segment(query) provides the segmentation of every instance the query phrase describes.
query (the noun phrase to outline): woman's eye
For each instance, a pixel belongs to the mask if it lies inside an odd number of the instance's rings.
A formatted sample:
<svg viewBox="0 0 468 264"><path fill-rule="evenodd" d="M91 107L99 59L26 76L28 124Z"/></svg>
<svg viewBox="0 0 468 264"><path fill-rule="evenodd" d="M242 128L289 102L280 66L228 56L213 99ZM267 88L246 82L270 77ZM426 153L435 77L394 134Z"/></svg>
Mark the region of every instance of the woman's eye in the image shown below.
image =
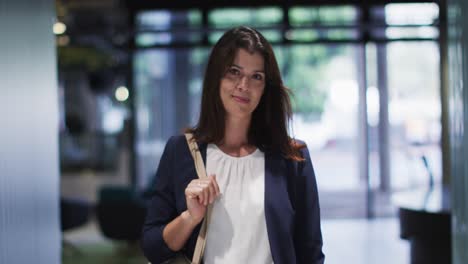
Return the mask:
<svg viewBox="0 0 468 264"><path fill-rule="evenodd" d="M235 75L239 75L239 73L240 73L238 69L232 68L230 68L228 72L231 74Z"/></svg>
<svg viewBox="0 0 468 264"><path fill-rule="evenodd" d="M255 80L263 80L263 76L260 74L254 74L253 77Z"/></svg>

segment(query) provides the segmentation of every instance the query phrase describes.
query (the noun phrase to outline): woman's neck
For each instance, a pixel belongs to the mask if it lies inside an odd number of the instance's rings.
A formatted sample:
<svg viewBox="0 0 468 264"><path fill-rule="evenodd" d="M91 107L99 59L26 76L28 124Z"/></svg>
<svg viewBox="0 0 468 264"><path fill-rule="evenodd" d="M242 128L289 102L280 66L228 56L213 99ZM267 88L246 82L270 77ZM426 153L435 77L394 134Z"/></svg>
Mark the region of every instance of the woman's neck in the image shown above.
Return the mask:
<svg viewBox="0 0 468 264"><path fill-rule="evenodd" d="M225 125L225 132L223 140L220 145L228 149L236 149L241 148L249 145L248 138L248 132L250 125L250 119L243 118L239 118L227 117Z"/></svg>

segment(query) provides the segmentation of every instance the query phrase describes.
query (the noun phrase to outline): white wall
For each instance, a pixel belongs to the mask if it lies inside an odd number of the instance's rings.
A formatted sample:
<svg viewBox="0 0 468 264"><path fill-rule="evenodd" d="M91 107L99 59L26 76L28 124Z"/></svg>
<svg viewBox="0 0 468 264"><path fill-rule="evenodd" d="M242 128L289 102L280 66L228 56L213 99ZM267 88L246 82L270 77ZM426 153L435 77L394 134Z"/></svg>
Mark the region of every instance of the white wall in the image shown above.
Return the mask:
<svg viewBox="0 0 468 264"><path fill-rule="evenodd" d="M0 0L0 263L45 263L49 264L60 263L59 192L58 133L58 103L55 41L52 30L55 15L54 0Z"/></svg>

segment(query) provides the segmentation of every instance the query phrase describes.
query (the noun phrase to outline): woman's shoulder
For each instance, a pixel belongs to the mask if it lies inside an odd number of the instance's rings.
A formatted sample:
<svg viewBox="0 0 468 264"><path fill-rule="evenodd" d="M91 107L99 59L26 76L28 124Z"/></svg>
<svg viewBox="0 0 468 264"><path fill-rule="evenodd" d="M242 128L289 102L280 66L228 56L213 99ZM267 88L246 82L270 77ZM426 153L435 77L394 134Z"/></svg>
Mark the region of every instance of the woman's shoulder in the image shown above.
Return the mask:
<svg viewBox="0 0 468 264"><path fill-rule="evenodd" d="M299 162L305 161L309 158L310 154L309 155L309 150L308 146L306 142L300 139L296 138L291 138L291 145L294 150L299 154L300 158Z"/></svg>
<svg viewBox="0 0 468 264"><path fill-rule="evenodd" d="M177 134L170 136L170 138L168 140L168 142L178 142L185 141L185 134Z"/></svg>
<svg viewBox="0 0 468 264"><path fill-rule="evenodd" d="M167 140L166 144L167 146L172 148L176 148L182 144L185 144L186 140L185 135L183 134L176 134L178 135L173 135Z"/></svg>
<svg viewBox="0 0 468 264"><path fill-rule="evenodd" d="M301 148L304 147L306 147L306 145L305 141L302 140L297 138L291 138L291 142L293 145L294 146L301 146Z"/></svg>
<svg viewBox="0 0 468 264"><path fill-rule="evenodd" d="M301 152L302 154L305 151L307 151L308 147L306 142L300 139L296 138L291 138L291 146L295 149Z"/></svg>

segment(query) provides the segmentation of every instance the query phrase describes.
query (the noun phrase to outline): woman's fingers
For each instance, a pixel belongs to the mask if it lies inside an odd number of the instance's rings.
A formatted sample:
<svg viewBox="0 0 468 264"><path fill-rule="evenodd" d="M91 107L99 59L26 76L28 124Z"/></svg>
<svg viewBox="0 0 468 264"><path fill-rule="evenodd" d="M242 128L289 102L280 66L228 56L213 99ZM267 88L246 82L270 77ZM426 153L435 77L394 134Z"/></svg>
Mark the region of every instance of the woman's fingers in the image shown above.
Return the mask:
<svg viewBox="0 0 468 264"><path fill-rule="evenodd" d="M189 184L185 191L186 196L191 199L199 199L199 194L201 190L202 189L195 186L197 185Z"/></svg>
<svg viewBox="0 0 468 264"><path fill-rule="evenodd" d="M205 184L200 180L194 180L193 183L194 189L196 189L196 193L198 197L198 200L199 204L204 205L207 198L206 197Z"/></svg>
<svg viewBox="0 0 468 264"><path fill-rule="evenodd" d="M207 183L203 182L200 184L202 188L203 198L203 202L202 200L203 205L207 206L209 199L209 188Z"/></svg>
<svg viewBox="0 0 468 264"><path fill-rule="evenodd" d="M190 198L198 198L198 203L205 205L205 206L214 202L216 198L220 195L220 190L218 185L216 181L215 175L212 175L205 179L192 180L188 186L186 190Z"/></svg>
<svg viewBox="0 0 468 264"><path fill-rule="evenodd" d="M212 203L216 200L219 195L219 187L216 181L215 176L216 175L210 175L205 181L207 184L207 189L209 193L209 200L206 202Z"/></svg>
<svg viewBox="0 0 468 264"><path fill-rule="evenodd" d="M187 186L186 191L186 195L191 199L197 199L200 204L203 202L202 188L200 185L200 183L194 180Z"/></svg>
<svg viewBox="0 0 468 264"><path fill-rule="evenodd" d="M213 186L215 187L216 195L217 198L221 193L220 194L220 189L218 184L216 180L216 175L212 174L214 175L209 176L212 177Z"/></svg>
<svg viewBox="0 0 468 264"><path fill-rule="evenodd" d="M210 182L209 186L208 184L209 196L209 202L210 204L213 203L216 198L216 192L215 187L213 182Z"/></svg>
<svg viewBox="0 0 468 264"><path fill-rule="evenodd" d="M210 186L210 190L211 198L210 203L214 202L214 201L219 195L219 187L216 181L216 179L215 175L211 175L209 176Z"/></svg>
<svg viewBox="0 0 468 264"><path fill-rule="evenodd" d="M199 199L199 203L205 205L208 198L209 198L206 190L207 186L207 184L201 180L197 180L196 183L195 183L198 190Z"/></svg>

